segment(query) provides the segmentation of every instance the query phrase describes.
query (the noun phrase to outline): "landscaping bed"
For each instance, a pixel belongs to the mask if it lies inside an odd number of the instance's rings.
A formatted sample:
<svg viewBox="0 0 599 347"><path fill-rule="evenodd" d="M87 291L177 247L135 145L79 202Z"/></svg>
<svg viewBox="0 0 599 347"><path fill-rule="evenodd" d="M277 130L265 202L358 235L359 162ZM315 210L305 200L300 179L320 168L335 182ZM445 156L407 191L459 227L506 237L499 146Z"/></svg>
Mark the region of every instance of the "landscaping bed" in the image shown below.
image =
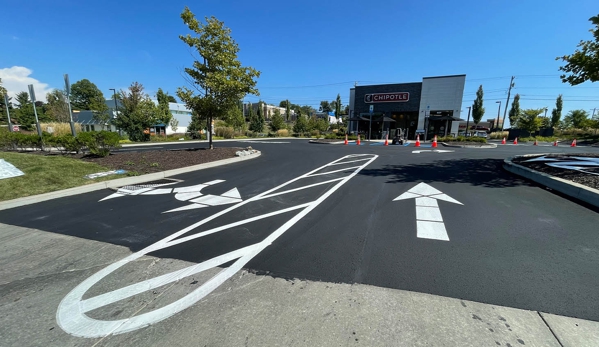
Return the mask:
<svg viewBox="0 0 599 347"><path fill-rule="evenodd" d="M591 167L583 168L585 172L574 170L549 166L545 163L555 163L552 161L542 161L527 162L528 160L539 157L517 157L512 160L513 163L547 174L567 180L590 187L590 188L599 189L599 167ZM571 158L573 162L576 160L571 157L595 158L599 159L599 154L591 153L582 153L578 154L555 154L545 155L546 158L552 159L554 158L566 161Z"/></svg>

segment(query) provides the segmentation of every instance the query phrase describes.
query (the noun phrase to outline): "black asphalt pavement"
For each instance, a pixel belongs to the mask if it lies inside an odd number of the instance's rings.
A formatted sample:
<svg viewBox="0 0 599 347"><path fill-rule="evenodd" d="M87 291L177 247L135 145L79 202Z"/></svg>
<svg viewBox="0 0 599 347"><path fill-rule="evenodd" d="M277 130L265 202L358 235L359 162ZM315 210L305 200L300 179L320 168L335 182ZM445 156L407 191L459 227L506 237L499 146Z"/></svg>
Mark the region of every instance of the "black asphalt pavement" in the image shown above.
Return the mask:
<svg viewBox="0 0 599 347"><path fill-rule="evenodd" d="M219 180L226 181L203 189L201 193L218 195L237 187L243 200L248 199L348 155L369 155L345 158L345 162L378 156L374 161L325 199L304 217L292 222L292 227L245 265L249 270L281 277L363 284L408 290L599 321L599 211L561 196L502 170L503 159L516 154L599 151L595 148L543 147L505 145L494 149L438 148L450 151L413 153L414 147L384 146L351 146L310 144L303 140L279 140L288 143L244 142L221 142L215 146L253 147L262 151L262 156L256 159L176 176L183 181L171 187L183 187ZM115 191L106 190L53 200L0 212L0 222L122 245L138 251L203 219L232 206L226 205L166 213L162 212L188 205L171 194L126 196L98 202ZM280 225L292 219L297 212L291 211L248 223L154 252L150 255L199 262L262 241ZM287 186L293 192L254 202L190 231L181 238L229 223L314 201L334 187L337 181L324 181L344 178L348 172L341 171L307 178ZM415 199L392 201L421 182L426 183L464 205L438 200L449 241L417 238ZM365 161L323 168L323 173L359 165ZM164 148L202 147L206 144L160 144ZM128 147L127 150L156 149L151 147Z"/></svg>

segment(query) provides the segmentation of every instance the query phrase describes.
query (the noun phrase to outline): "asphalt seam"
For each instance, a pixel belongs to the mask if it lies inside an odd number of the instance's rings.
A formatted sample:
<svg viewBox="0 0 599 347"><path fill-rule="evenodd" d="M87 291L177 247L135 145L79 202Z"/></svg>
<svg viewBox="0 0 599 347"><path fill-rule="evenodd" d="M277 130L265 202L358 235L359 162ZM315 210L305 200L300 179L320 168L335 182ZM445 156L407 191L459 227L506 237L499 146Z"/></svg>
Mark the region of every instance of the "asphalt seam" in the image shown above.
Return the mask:
<svg viewBox="0 0 599 347"><path fill-rule="evenodd" d="M537 313L540 317L544 323L550 331L558 343L561 347L564 347L563 343L560 340L556 334L545 319L541 313L542 312L537 311Z"/></svg>

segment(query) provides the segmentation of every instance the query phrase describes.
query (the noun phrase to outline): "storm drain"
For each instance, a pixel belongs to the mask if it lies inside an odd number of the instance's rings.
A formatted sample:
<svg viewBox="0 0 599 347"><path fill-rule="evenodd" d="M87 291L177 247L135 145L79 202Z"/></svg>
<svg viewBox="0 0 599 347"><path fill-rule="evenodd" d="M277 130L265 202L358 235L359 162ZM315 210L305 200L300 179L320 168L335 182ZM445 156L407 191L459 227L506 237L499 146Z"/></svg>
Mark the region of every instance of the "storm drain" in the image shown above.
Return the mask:
<svg viewBox="0 0 599 347"><path fill-rule="evenodd" d="M154 188L183 182L183 180L167 178L163 179L132 185L128 185L117 187L111 187L110 189L117 191L120 189L131 191L135 191L141 189Z"/></svg>

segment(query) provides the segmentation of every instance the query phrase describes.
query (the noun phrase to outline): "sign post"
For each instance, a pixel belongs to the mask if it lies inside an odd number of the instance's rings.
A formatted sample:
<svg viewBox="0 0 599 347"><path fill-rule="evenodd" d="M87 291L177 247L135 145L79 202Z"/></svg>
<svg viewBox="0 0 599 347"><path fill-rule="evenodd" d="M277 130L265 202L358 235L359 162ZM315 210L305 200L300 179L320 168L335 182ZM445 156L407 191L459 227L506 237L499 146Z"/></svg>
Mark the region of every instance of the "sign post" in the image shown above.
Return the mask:
<svg viewBox="0 0 599 347"><path fill-rule="evenodd" d="M36 124L38 134L42 139L42 132L37 113L36 108L36 104L35 106L36 100L33 86L31 83L28 87L31 100L32 100L33 108L35 116Z"/></svg>
<svg viewBox="0 0 599 347"><path fill-rule="evenodd" d="M369 124L369 131L368 140L369 142L371 141L371 137L372 119L374 109L374 105L370 105L369 108L370 119Z"/></svg>
<svg viewBox="0 0 599 347"><path fill-rule="evenodd" d="M430 106L427 106L427 108L425 112L425 118L424 125L425 129L424 140L425 142L427 139L429 124L430 110Z"/></svg>
<svg viewBox="0 0 599 347"><path fill-rule="evenodd" d="M71 132L73 137L76 137L76 132L74 124L72 115L72 111L70 101L70 86L68 74L64 74L65 87L66 93L66 97L69 111L70 123ZM116 104L116 100L115 98L115 102Z"/></svg>
<svg viewBox="0 0 599 347"><path fill-rule="evenodd" d="M4 101L6 108L7 115L8 127L10 132L15 131L13 127L11 122L10 115L9 107L8 98L7 94L4 94ZM17 129L16 131L18 131L18 126Z"/></svg>

